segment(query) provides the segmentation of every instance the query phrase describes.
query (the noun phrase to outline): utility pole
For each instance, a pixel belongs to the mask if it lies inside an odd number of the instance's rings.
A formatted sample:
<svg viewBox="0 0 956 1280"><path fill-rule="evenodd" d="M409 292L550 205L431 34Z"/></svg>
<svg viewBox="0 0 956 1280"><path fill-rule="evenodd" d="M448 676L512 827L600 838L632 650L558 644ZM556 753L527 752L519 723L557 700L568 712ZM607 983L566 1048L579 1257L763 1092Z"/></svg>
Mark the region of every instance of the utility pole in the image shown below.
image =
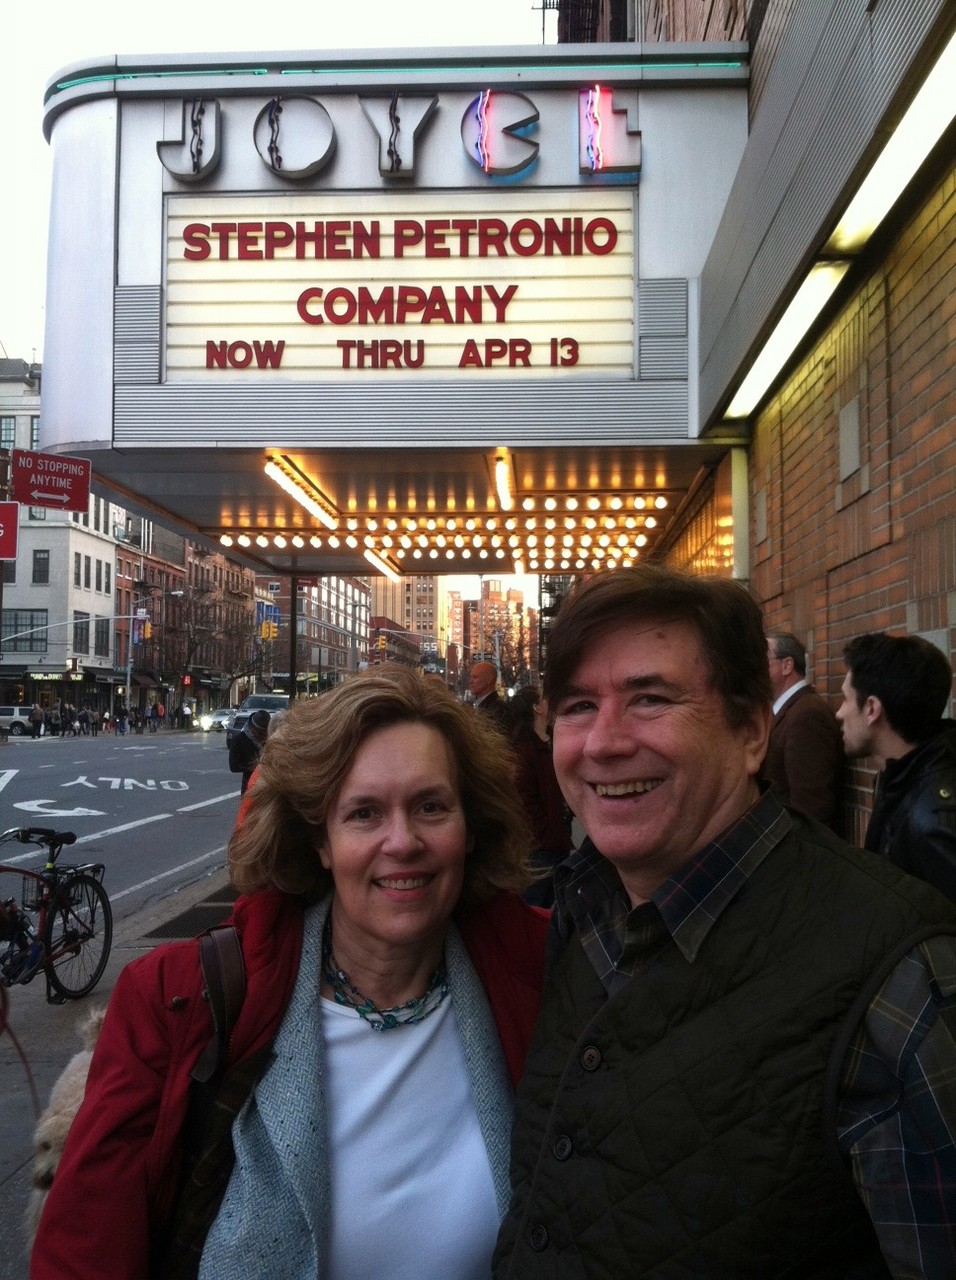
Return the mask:
<svg viewBox="0 0 956 1280"><path fill-rule="evenodd" d="M298 586L297 557L293 555L291 559L290 597L289 624L289 679L290 683L289 692L290 703L295 701L297 697L297 652L298 630Z"/></svg>
<svg viewBox="0 0 956 1280"><path fill-rule="evenodd" d="M9 499L10 491L10 469L11 455L9 450L5 448L0 448L0 500L5 501ZM2 632L3 600L4 570L5 561L0 561L0 636Z"/></svg>

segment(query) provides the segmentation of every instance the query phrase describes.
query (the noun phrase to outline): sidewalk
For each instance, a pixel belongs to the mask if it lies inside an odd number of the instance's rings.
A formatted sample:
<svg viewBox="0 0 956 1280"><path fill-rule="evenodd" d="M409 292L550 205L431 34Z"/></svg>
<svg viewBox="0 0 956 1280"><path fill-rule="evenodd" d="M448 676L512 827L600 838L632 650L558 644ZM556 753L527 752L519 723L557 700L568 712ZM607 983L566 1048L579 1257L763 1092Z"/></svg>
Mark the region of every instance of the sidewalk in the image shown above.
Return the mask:
<svg viewBox="0 0 956 1280"><path fill-rule="evenodd" d="M9 990L9 1024L23 1050L32 1073L41 1108L46 1105L52 1086L68 1060L82 1047L76 1028L91 1007L105 1003L124 964L167 939L189 937L229 916L231 898L226 868L221 865L199 880L116 925L108 968L96 989L89 997L60 1006L47 1005L42 974L29 985ZM0 1112L0 1221L3 1225L4 1248L0 1252L0 1280L26 1280L29 1265L23 1249L22 1219L29 1196L32 1165L33 1102L25 1068L9 1035L0 1035L0 1077L2 1084Z"/></svg>

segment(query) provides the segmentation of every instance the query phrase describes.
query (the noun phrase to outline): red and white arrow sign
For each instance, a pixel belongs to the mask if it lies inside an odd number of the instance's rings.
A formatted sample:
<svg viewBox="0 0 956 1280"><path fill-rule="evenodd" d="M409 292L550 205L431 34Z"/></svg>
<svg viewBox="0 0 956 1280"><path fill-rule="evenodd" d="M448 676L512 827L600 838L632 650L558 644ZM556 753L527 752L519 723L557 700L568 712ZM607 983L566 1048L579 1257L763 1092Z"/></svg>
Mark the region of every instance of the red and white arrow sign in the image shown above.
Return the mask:
<svg viewBox="0 0 956 1280"><path fill-rule="evenodd" d="M91 467L89 459L14 449L12 453L12 489L14 499L26 505L56 507L66 510L86 512L89 506Z"/></svg>

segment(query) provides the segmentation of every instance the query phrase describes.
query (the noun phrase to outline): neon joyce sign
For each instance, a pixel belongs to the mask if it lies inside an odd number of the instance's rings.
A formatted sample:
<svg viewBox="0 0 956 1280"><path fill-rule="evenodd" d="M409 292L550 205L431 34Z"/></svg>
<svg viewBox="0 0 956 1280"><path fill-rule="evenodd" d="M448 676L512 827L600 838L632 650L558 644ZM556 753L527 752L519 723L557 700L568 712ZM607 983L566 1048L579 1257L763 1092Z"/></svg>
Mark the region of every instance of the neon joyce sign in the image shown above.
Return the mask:
<svg viewBox="0 0 956 1280"><path fill-rule="evenodd" d="M468 160L491 179L521 180L534 170L541 144L533 137L540 119L537 107L525 94L485 89L467 105L460 123L461 146ZM292 96L271 98L258 113L252 130L255 149L267 171L292 183L312 179L330 164L338 145L338 133L328 108L314 96ZM628 108L615 107L613 90L594 85L578 92L578 171L584 178L629 175L636 181L641 167L641 137ZM414 181L420 150L428 144L429 126L439 105L438 95L394 94L387 98L358 96L363 115L378 141L378 172L383 178L405 182ZM200 183L213 175L220 164L227 131L226 110L218 100L184 100L180 138L156 143L159 159L169 174L183 182Z"/></svg>

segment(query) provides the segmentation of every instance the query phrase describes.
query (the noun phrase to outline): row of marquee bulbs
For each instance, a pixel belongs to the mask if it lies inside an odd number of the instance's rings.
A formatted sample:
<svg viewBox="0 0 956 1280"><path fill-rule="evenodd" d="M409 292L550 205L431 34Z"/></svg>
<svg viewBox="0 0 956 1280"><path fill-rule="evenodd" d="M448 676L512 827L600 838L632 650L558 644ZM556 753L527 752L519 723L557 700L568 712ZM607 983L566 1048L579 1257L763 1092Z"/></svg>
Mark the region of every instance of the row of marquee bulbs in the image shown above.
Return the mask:
<svg viewBox="0 0 956 1280"><path fill-rule="evenodd" d="M448 559L505 560L509 555L517 570L582 570L633 564L647 540L646 535L621 533L615 537L606 531L595 535L547 534L539 538L533 535L523 541L513 535L506 539L500 535L473 535L468 546L462 534L450 540L439 534L434 540L434 546L424 534L415 539L404 534L397 542L389 537L377 539L367 535L363 540L365 556L386 572L389 564L379 557L392 557L395 561ZM270 537L260 533L254 539L243 533L234 540L241 546L257 545L263 549L271 544L282 550L290 541L303 547L306 540L297 534L290 540L280 533ZM351 549L359 548L359 540L353 533L342 539L330 534L324 541L331 550L344 544ZM322 548L323 539L314 534L307 540L313 548ZM225 547L233 545L232 535L223 535L220 540Z"/></svg>
<svg viewBox="0 0 956 1280"><path fill-rule="evenodd" d="M548 537L541 548L513 546L509 549L516 570L576 570L595 569L620 563L625 566L633 564L647 540L643 533L632 540L621 537L615 542L606 533L593 541L586 537L572 547L570 538L564 538L562 546L557 546L554 538ZM393 549L383 545L376 546L374 539L364 539L367 555L380 568L386 567L378 557L391 554L398 562L408 558L438 560L443 552L436 546L399 546ZM475 547L475 559L482 560L493 559L504 560L510 553L503 545ZM472 558L472 548L462 545L444 547L444 557L448 560ZM275 535L271 543L280 549L288 544L283 535ZM241 546L250 546L253 540L247 535L240 535L234 540ZM325 540L331 549L341 546L341 540L333 535ZM259 547L268 547L270 539L260 534L254 540ZM351 535L343 540L349 548L358 548L358 539ZM225 546L234 545L230 535L223 535L220 541ZM321 547L322 539L312 536L309 541L313 547ZM299 545L304 545L303 539L298 538Z"/></svg>
<svg viewBox="0 0 956 1280"><path fill-rule="evenodd" d="M638 546L646 545L647 539L643 531L633 535L640 523L635 517L605 517L599 520L592 518L581 521L546 519L539 527L545 531L539 535L537 521L525 521L525 533L516 533L517 522L510 520L503 523L503 532L497 532L497 521L488 521L483 532L474 532L479 523L470 519L463 523L466 532L455 532L455 521L445 522L446 532L440 530L439 522L432 520L418 522L411 520L386 522L387 532L377 533L371 521L365 526L372 531L363 537L364 545L399 552L418 546L464 550L470 546L479 550L487 542L494 550L506 544L513 550L522 547L555 546L559 536L563 546L610 545L614 530L621 530L615 539L621 547L633 541ZM254 536L247 533L220 535L220 545L249 547L254 543L261 548L272 546L281 549L287 546L321 548L324 538L315 534L309 535L260 532ZM335 534L325 535L324 543L334 549L344 544L351 548L358 548L357 521L348 520L349 532L341 537ZM643 529L653 529L657 522L653 515L640 520ZM429 532L415 532L425 528Z"/></svg>
<svg viewBox="0 0 956 1280"><path fill-rule="evenodd" d="M522 521L512 517L500 521L494 517L484 519L469 517L411 517L378 519L369 517L363 523L370 534L379 534L378 540L385 546L392 546L391 534L398 534L403 546L411 545L405 539L418 530L428 530L438 545L443 545L447 534L459 548L465 545L465 534L471 534L473 545L481 546L482 529L495 540L499 526L512 536L508 539L511 546L517 545L519 537L513 532L523 527L527 532L525 541L533 546L539 523L535 516ZM653 514L636 515L565 517L560 524L569 531L581 527L587 530L643 527L653 530L657 522ZM285 534L277 532L271 535L272 545L281 548L290 543L297 548L305 547L307 541L314 549L323 545L320 535ZM263 532L254 537L247 533L231 534L225 533L220 536L222 546L251 546L253 539L259 547L269 546L270 537ZM598 498L585 499L587 509L597 512L603 504L615 511L623 510L624 500L616 495L604 503ZM662 510L667 507L667 498L659 495L653 501L640 497L633 500L634 509L642 511L646 508ZM357 518L349 518L344 523L349 532L343 539L351 547L359 545L354 535L361 525ZM558 517L543 518L540 526L549 532L559 527ZM334 532L325 538L332 548L340 545L340 538ZM556 499L549 498L544 501L545 510L556 510ZM565 507L572 511L578 504L578 499L568 498ZM429 540L423 532L417 539L423 546ZM365 536L366 546L377 540ZM528 501L525 509L532 509L533 499Z"/></svg>
<svg viewBox="0 0 956 1280"><path fill-rule="evenodd" d="M639 547L646 545L648 539L643 532L633 536L623 532L615 538L607 531L596 535L584 533L577 536L571 533L561 535L549 533L542 536L532 535L522 539L514 535L508 537L498 534L488 536L476 534L467 540L462 534L449 539L440 534L433 539L421 534L416 538L404 534L396 540L386 535L377 539L367 534L362 543L372 549L383 548L398 555L416 548L425 549L432 547L432 554L447 548L449 558L453 557L456 549L466 554L471 548L482 550L486 542L491 549L496 550L505 546L516 552L523 547L533 550L539 546L550 548L558 545L559 536L563 547L581 546L587 548L593 545L608 546L613 542L622 547L632 544ZM306 546L306 540L297 534L290 539L282 534L268 535L261 533L254 538L244 533L234 538L230 535L221 535L220 544L228 548L235 543L242 547L250 547L253 543L261 548L272 546L281 550L290 544L298 549ZM359 546L359 539L352 533L341 539L335 535L326 536L325 544L335 550L343 544L353 550ZM314 534L307 541L312 548L319 549L323 544L323 539Z"/></svg>

